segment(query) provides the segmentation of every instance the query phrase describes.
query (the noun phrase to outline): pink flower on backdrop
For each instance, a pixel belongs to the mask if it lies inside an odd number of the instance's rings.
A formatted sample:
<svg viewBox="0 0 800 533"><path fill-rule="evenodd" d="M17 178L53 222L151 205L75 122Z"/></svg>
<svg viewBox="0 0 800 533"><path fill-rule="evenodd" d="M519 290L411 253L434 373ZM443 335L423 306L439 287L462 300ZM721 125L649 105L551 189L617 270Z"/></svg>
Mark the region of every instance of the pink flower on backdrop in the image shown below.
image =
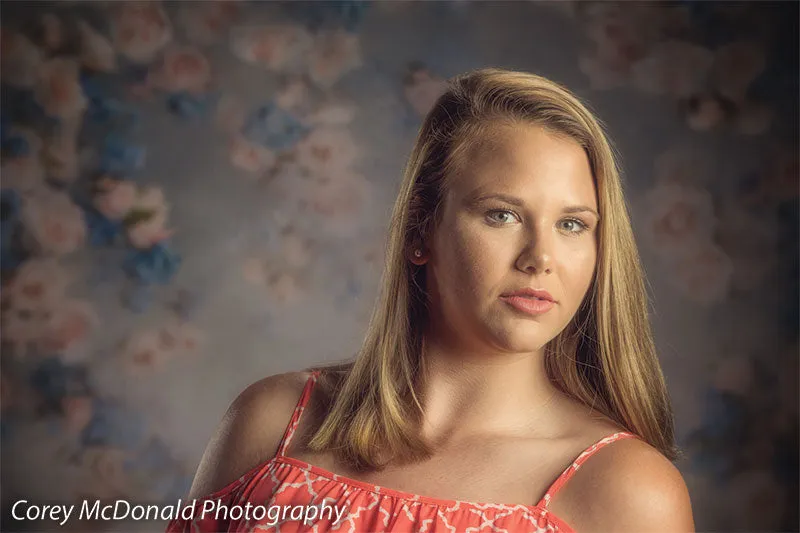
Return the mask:
<svg viewBox="0 0 800 533"><path fill-rule="evenodd" d="M117 60L116 53L110 41L85 21L80 19L77 21L80 43L80 51L79 55L81 63L85 68L96 71L105 72L113 72L117 70Z"/></svg>
<svg viewBox="0 0 800 533"><path fill-rule="evenodd" d="M28 248L38 253L49 255L63 255L71 253L82 247L86 241L86 224L81 209L73 203L67 194L46 189L42 189L24 198L21 217L24 233L24 237Z"/></svg>
<svg viewBox="0 0 800 533"><path fill-rule="evenodd" d="M126 180L117 180L106 177L102 177L96 184L98 189L93 198L93 204L98 211L106 217L112 220L121 220L134 208L137 197L137 190L136 186L133 182Z"/></svg>
<svg viewBox="0 0 800 533"><path fill-rule="evenodd" d="M313 211L323 216L324 220L322 226L324 232L341 236L352 236L363 221L362 216L366 203L370 200L371 192L370 183L362 176L349 174L330 181L312 186L308 191L307 202Z"/></svg>
<svg viewBox="0 0 800 533"><path fill-rule="evenodd" d="M127 2L114 5L112 19L112 39L116 50L120 53L136 63L149 63L164 46L172 40L173 33L171 24L159 1L145 1L143 2Z"/></svg>
<svg viewBox="0 0 800 533"><path fill-rule="evenodd" d="M313 130L305 137L299 141L295 147L296 161L300 167L316 177L323 177L349 171L360 155L361 151L350 131L344 128L320 127Z"/></svg>
<svg viewBox="0 0 800 533"><path fill-rule="evenodd" d="M661 255L669 257L677 254L681 254L698 243L705 243L711 241L717 223L712 198L709 192L701 188L674 182L660 182L645 195L641 208L643 217L641 228L643 236L652 249Z"/></svg>
<svg viewBox="0 0 800 533"><path fill-rule="evenodd" d="M737 103L743 103L752 82L764 71L766 64L764 45L754 40L738 40L722 46L714 51L714 61L711 73L711 81L714 87L720 94Z"/></svg>
<svg viewBox="0 0 800 533"><path fill-rule="evenodd" d="M432 74L427 68L415 68L408 76L405 82L404 92L406 99L419 116L425 116L439 97L447 90L447 81L440 77Z"/></svg>
<svg viewBox="0 0 800 533"><path fill-rule="evenodd" d="M3 27L0 31L0 68L3 74L3 82L20 88L31 88L36 84L40 66L44 60L45 54L25 36L18 32Z"/></svg>
<svg viewBox="0 0 800 533"><path fill-rule="evenodd" d="M273 168L277 162L277 157L275 153L264 147L252 143L242 136L237 135L230 141L229 150L230 161L236 167L246 171L252 174L258 174L263 173Z"/></svg>
<svg viewBox="0 0 800 533"><path fill-rule="evenodd" d="M694 131L707 131L712 130L726 120L726 112L720 99L712 94L701 94L689 98L685 107L686 124Z"/></svg>
<svg viewBox="0 0 800 533"><path fill-rule="evenodd" d="M167 216L165 212L161 211L153 214L148 219L142 220L130 225L126 226L127 235L130 242L134 247L141 249L148 249L156 244L165 240L173 235L174 229L166 229L167 221Z"/></svg>
<svg viewBox="0 0 800 533"><path fill-rule="evenodd" d="M293 304L298 302L306 296L307 290L306 282L301 279L297 273L278 270L268 273L267 281L267 289L270 295L278 302L282 304Z"/></svg>
<svg viewBox="0 0 800 533"><path fill-rule="evenodd" d="M26 356L33 343L41 337L43 327L46 320L46 310L8 309L3 309L0 315L0 335L5 345L10 348L9 353L21 358Z"/></svg>
<svg viewBox="0 0 800 533"><path fill-rule="evenodd" d="M252 26L234 28L231 32L231 49L233 54L244 62L263 66L274 71L288 69L296 70L302 63L314 44L313 38L302 25L276 25Z"/></svg>
<svg viewBox="0 0 800 533"><path fill-rule="evenodd" d="M231 24L239 14L239 5L234 1L228 0L182 3L178 13L178 23L182 27L189 42L200 45L208 45L216 43L227 34Z"/></svg>
<svg viewBox="0 0 800 533"><path fill-rule="evenodd" d="M70 278L66 271L54 258L33 258L22 263L4 287L2 296L5 309L32 311L50 309L62 299L70 282Z"/></svg>
<svg viewBox="0 0 800 533"><path fill-rule="evenodd" d="M134 376L140 376L150 374L156 371L161 370L174 351L174 347L169 345L164 339L158 329L149 329L135 333L123 343L122 349L119 354L122 361L122 365L127 374Z"/></svg>
<svg viewBox="0 0 800 533"><path fill-rule="evenodd" d="M61 405L66 425L67 431L73 434L80 433L87 425L90 421L93 415L93 405L91 396L66 396L61 400Z"/></svg>
<svg viewBox="0 0 800 533"><path fill-rule="evenodd" d="M44 156L48 177L63 184L73 183L80 171L80 158L78 148L78 136L82 123L82 117L74 117L66 121L62 121L60 126L47 140L45 147Z"/></svg>
<svg viewBox="0 0 800 533"><path fill-rule="evenodd" d="M211 80L211 65L207 58L199 49L191 47L174 47L167 50L157 68L153 69L149 77L149 83L152 87L171 92L179 92L184 91L200 93L207 89Z"/></svg>
<svg viewBox="0 0 800 533"><path fill-rule="evenodd" d="M326 88L331 86L347 73L361 66L362 61L359 36L342 30L323 30L315 36L313 48L310 53L308 67L308 73L311 80L318 85Z"/></svg>
<svg viewBox="0 0 800 533"><path fill-rule="evenodd" d="M46 352L57 353L66 360L71 361L81 360L85 355L82 350L85 346L89 337L99 324L99 318L88 302L77 300L65 300L57 304L52 311L49 318L45 324L40 341L42 349Z"/></svg>
<svg viewBox="0 0 800 533"><path fill-rule="evenodd" d="M255 257L249 257L244 260L241 267L243 278L249 283L260 286L266 285L267 279L267 272L266 263L263 259Z"/></svg>
<svg viewBox="0 0 800 533"><path fill-rule="evenodd" d="M686 251L680 256L674 257L669 266L671 273L671 282L686 298L701 305L708 306L721 302L726 299L729 293L733 272L733 266L731 260L720 247L710 242L699 243L694 247Z"/></svg>
<svg viewBox="0 0 800 533"><path fill-rule="evenodd" d="M61 118L74 118L82 114L88 105L79 81L79 65L76 60L57 57L46 61L41 64L37 72L37 82L34 90L37 101L49 116Z"/></svg>
<svg viewBox="0 0 800 533"><path fill-rule="evenodd" d="M706 48L687 42L675 40L668 40L655 45L651 50L648 55L634 64L631 71L633 86L646 93L665 95L675 98L688 98L702 91L704 87L714 59L713 53Z"/></svg>
<svg viewBox="0 0 800 533"><path fill-rule="evenodd" d="M170 321L158 330L159 339L161 348L166 352L176 356L185 355L194 355L200 350L205 341L206 337L205 332L190 322L182 321Z"/></svg>

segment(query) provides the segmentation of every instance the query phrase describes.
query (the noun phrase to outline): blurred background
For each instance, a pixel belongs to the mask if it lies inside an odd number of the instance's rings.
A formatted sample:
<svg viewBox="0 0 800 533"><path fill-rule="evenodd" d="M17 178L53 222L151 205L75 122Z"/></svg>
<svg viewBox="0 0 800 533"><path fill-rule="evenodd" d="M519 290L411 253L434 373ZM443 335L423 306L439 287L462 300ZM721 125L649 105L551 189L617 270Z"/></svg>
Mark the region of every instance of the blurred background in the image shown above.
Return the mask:
<svg viewBox="0 0 800 533"><path fill-rule="evenodd" d="M678 443L687 455L678 464L689 486L698 531L798 531L798 2L445 2L111 2L2 2L1 130L2 136L2 384L2 530L54 530L52 523L12 521L9 506L15 501L70 503L96 499L170 503L185 497L206 444L231 401L247 385L265 376L349 357L359 348L381 273L387 224L405 161L424 115L443 89L444 79L475 67L494 66L532 71L564 84L583 97L606 125L621 158L626 192L652 295L652 323L675 409ZM58 531L160 530L163 524L70 521Z"/></svg>

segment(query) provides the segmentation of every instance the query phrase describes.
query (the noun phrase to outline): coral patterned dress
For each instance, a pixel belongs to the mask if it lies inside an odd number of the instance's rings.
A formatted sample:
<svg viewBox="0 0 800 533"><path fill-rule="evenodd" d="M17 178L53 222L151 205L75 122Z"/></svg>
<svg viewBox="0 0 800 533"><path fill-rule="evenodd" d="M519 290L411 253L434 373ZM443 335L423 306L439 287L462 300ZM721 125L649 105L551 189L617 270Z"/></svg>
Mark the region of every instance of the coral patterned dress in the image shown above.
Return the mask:
<svg viewBox="0 0 800 533"><path fill-rule="evenodd" d="M308 380L275 456L252 469L220 490L197 500L191 518L175 517L168 523L166 532L238 532L253 531L276 532L377 532L381 531L447 533L456 531L549 533L574 531L565 521L549 511L548 506L556 494L588 458L603 447L618 440L638 436L627 432L618 432L599 440L584 451L559 476L536 505L481 503L441 499L404 492L344 477L303 461L284 455L319 374L315 371ZM212 504L238 509L227 516ZM301 517L301 511L316 508ZM338 517L330 508L340 508ZM278 514L279 508L285 508L282 515ZM254 510L261 506L260 513Z"/></svg>

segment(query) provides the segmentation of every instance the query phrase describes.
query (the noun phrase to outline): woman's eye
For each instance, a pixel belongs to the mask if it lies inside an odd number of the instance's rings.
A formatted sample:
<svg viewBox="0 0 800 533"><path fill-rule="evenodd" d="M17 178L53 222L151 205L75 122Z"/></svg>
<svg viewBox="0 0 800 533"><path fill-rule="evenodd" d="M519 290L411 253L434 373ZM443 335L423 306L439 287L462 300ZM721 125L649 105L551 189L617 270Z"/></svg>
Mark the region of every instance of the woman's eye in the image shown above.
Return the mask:
<svg viewBox="0 0 800 533"><path fill-rule="evenodd" d="M488 213L488 215L493 220L504 224L510 222L515 218L515 214L511 211L507 210L493 210ZM503 218L498 218L497 215L499 215Z"/></svg>
<svg viewBox="0 0 800 533"><path fill-rule="evenodd" d="M587 225L581 221L576 219L567 219L562 222L568 225L566 229L569 233L579 234L588 229Z"/></svg>

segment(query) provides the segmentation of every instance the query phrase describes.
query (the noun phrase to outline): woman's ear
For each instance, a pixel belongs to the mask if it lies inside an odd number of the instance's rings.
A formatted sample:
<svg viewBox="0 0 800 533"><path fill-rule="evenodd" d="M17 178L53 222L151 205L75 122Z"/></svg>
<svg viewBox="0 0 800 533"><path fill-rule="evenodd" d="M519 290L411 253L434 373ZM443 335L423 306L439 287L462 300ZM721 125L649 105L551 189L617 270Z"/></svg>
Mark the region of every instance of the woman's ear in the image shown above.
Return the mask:
<svg viewBox="0 0 800 533"><path fill-rule="evenodd" d="M416 245L411 247L409 254L409 260L413 263L419 266L425 264L428 260L428 255L426 251L422 245Z"/></svg>

